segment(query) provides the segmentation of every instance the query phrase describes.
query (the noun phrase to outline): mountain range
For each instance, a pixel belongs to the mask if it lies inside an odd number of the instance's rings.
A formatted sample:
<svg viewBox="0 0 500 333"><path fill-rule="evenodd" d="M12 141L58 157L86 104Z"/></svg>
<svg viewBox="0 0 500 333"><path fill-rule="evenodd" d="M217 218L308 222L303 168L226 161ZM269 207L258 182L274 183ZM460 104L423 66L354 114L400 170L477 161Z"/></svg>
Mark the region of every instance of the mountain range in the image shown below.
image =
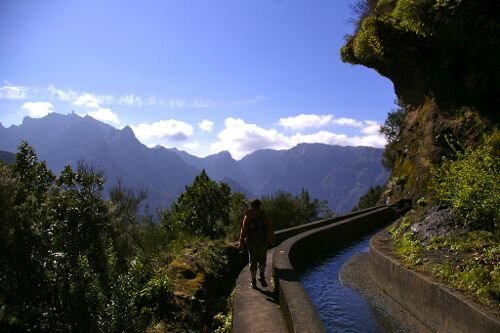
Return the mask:
<svg viewBox="0 0 500 333"><path fill-rule="evenodd" d="M380 162L383 150L369 147L345 147L320 144L301 144L288 150L259 150L237 161L226 151L202 158L191 155L183 151L161 147L148 148L137 140L131 128L127 126L120 130L96 120L89 116L82 117L74 113L66 115L52 113L42 118L25 117L21 125L5 128L0 123L0 151L15 152L20 142L24 140L34 147L41 160L46 160L49 167L57 174L67 165L75 166L79 160L83 160L106 172L106 191L120 180L124 185L138 189L145 189L149 192L145 203L152 208L160 206L168 207L203 168L213 180L227 182L233 190L245 193L248 197L268 195L283 190L298 195L305 187L312 197L328 201L330 207L337 213L345 213L357 204L358 199L372 186L384 184L389 175Z"/></svg>

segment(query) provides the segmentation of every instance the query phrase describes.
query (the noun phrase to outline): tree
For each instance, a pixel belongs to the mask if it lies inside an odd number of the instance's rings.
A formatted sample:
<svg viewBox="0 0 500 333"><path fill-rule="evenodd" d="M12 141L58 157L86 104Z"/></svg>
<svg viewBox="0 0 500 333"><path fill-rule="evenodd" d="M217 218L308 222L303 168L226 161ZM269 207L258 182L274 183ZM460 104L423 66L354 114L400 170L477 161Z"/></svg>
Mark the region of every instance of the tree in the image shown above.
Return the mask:
<svg viewBox="0 0 500 333"><path fill-rule="evenodd" d="M39 162L33 148L23 141L16 157L16 163L10 168L0 164L0 310L0 331L21 331L34 330L43 332L64 331L141 331L145 329L147 319L137 302L142 285L140 281L147 279L148 273L137 273L131 264L121 266L116 264L118 256L112 231L111 215L108 210L108 205L102 197L104 181L103 173L83 163L79 163L75 172L68 165L57 179L47 170L45 162Z"/></svg>
<svg viewBox="0 0 500 333"><path fill-rule="evenodd" d="M9 168L1 165L0 180L0 204L1 208L0 219L0 303L8 302L6 305L0 304L0 308L5 309L5 313L0 318L1 327L5 320L12 321L12 329L23 330L28 327L22 319L27 318L28 323L33 324L47 308L40 300L47 296L47 280L44 274L44 266L47 261L48 244L50 229L46 218L48 210L45 204L48 190L52 187L54 176L47 168L45 162L39 162L34 150L26 142L22 142L18 148L16 163Z"/></svg>
<svg viewBox="0 0 500 333"><path fill-rule="evenodd" d="M230 222L226 229L226 237L229 241L233 241L238 239L240 231L241 224L243 220L246 211L249 207L248 200L243 193L239 192L235 192L231 194L230 201L232 202L230 203L229 218Z"/></svg>
<svg viewBox="0 0 500 333"><path fill-rule="evenodd" d="M141 202L147 198L147 191L143 190L136 191L123 185L120 179L115 187L111 187L109 201L110 211L112 222L112 235L116 251L118 255L118 260L121 265L126 265L131 256L137 253L137 247L144 253L146 245L140 236L143 236L141 231L145 231L145 226L139 226L139 220L137 216Z"/></svg>
<svg viewBox="0 0 500 333"><path fill-rule="evenodd" d="M224 183L219 183L210 179L203 169L199 176L198 175L190 186L186 186L185 192L181 194L173 206L173 214L186 230L196 235L202 235L214 239L221 236L221 224L226 226L229 222L230 192L230 187Z"/></svg>
<svg viewBox="0 0 500 333"><path fill-rule="evenodd" d="M378 204L382 195L384 187L380 186L376 186L374 187L370 187L370 189L362 196L360 198L356 207L353 208L352 211L356 211L372 207Z"/></svg>
<svg viewBox="0 0 500 333"><path fill-rule="evenodd" d="M387 118L384 123L380 128L379 132L385 136L387 140L387 144L384 151L382 159L382 163L385 168L390 170L394 167L396 160L398 156L397 150L399 146L399 139L404 121L406 113L405 108L401 104L401 102L397 102L401 105L399 107L391 112L389 112Z"/></svg>
<svg viewBox="0 0 500 333"><path fill-rule="evenodd" d="M299 196L295 196L290 193L279 191L271 196L267 196L262 199L262 207L272 219L275 229L279 229L286 228L325 218L329 218L335 215L329 208L326 201L321 201L317 199L310 200L309 192L304 188Z"/></svg>
<svg viewBox="0 0 500 333"><path fill-rule="evenodd" d="M384 123L380 129L380 133L384 135L389 143L391 143L396 140L397 140L400 134L403 124L406 113L405 109L401 106L394 110L393 110L387 114L387 118Z"/></svg>

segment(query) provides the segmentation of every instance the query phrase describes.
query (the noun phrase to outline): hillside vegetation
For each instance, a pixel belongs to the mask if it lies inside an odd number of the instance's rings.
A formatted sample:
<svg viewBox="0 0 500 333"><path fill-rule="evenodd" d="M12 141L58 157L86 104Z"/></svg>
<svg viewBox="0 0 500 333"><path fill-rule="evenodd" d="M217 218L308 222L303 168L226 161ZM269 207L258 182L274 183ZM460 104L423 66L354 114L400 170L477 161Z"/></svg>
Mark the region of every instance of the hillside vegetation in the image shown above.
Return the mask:
<svg viewBox="0 0 500 333"><path fill-rule="evenodd" d="M103 172L83 162L74 169L67 165L57 177L48 169L46 163L40 160L33 149L25 142L20 145L14 164L8 166L0 161L0 332L24 332L28 331L53 332L69 331L76 332L201 332L224 331L231 322L227 313L227 302L237 275L244 265L244 256L230 243L237 239L241 222L247 206L247 198L241 193L232 193L228 185L211 180L203 170L169 208L160 210L154 214L138 215L139 206L148 193L130 189L119 183L109 191L109 201L102 198L105 181ZM281 228L333 215L324 202L310 198L306 189L301 196L295 196L282 192L262 199L264 207L272 216L276 227Z"/></svg>
<svg viewBox="0 0 500 333"><path fill-rule="evenodd" d="M500 2L491 0L362 0L355 5L357 28L353 36L348 36L341 52L343 61L372 68L393 81L398 101L398 108L389 113L381 132L389 139L382 163L393 171L384 193L384 200L393 203L405 198L411 202L413 208L391 230L394 240L394 253L408 266L446 282L455 288L462 290L478 301L500 313L500 187L500 133L498 129L500 94L499 76L500 72Z"/></svg>

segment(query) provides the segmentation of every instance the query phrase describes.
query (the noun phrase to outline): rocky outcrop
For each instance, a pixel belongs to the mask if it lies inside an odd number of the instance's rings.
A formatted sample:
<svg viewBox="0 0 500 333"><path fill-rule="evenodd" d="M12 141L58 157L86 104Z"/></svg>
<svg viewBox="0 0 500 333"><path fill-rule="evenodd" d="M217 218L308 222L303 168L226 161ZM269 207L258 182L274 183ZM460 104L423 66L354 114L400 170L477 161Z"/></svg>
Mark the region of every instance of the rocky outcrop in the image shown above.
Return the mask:
<svg viewBox="0 0 500 333"><path fill-rule="evenodd" d="M411 225L411 231L421 239L428 241L436 237L444 237L452 235L461 235L467 233L469 231L465 226L463 219L455 214L452 209L448 208L441 209L438 207L433 207L428 212L425 218Z"/></svg>

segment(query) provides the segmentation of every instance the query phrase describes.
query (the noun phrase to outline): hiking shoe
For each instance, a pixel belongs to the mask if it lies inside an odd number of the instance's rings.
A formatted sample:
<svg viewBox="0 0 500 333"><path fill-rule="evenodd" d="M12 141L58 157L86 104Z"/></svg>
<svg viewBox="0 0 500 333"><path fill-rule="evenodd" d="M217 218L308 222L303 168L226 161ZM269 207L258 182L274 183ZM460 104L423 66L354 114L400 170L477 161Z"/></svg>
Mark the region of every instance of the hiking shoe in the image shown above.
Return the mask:
<svg viewBox="0 0 500 333"><path fill-rule="evenodd" d="M257 284L256 279L252 279L251 286L253 289L257 289Z"/></svg>

